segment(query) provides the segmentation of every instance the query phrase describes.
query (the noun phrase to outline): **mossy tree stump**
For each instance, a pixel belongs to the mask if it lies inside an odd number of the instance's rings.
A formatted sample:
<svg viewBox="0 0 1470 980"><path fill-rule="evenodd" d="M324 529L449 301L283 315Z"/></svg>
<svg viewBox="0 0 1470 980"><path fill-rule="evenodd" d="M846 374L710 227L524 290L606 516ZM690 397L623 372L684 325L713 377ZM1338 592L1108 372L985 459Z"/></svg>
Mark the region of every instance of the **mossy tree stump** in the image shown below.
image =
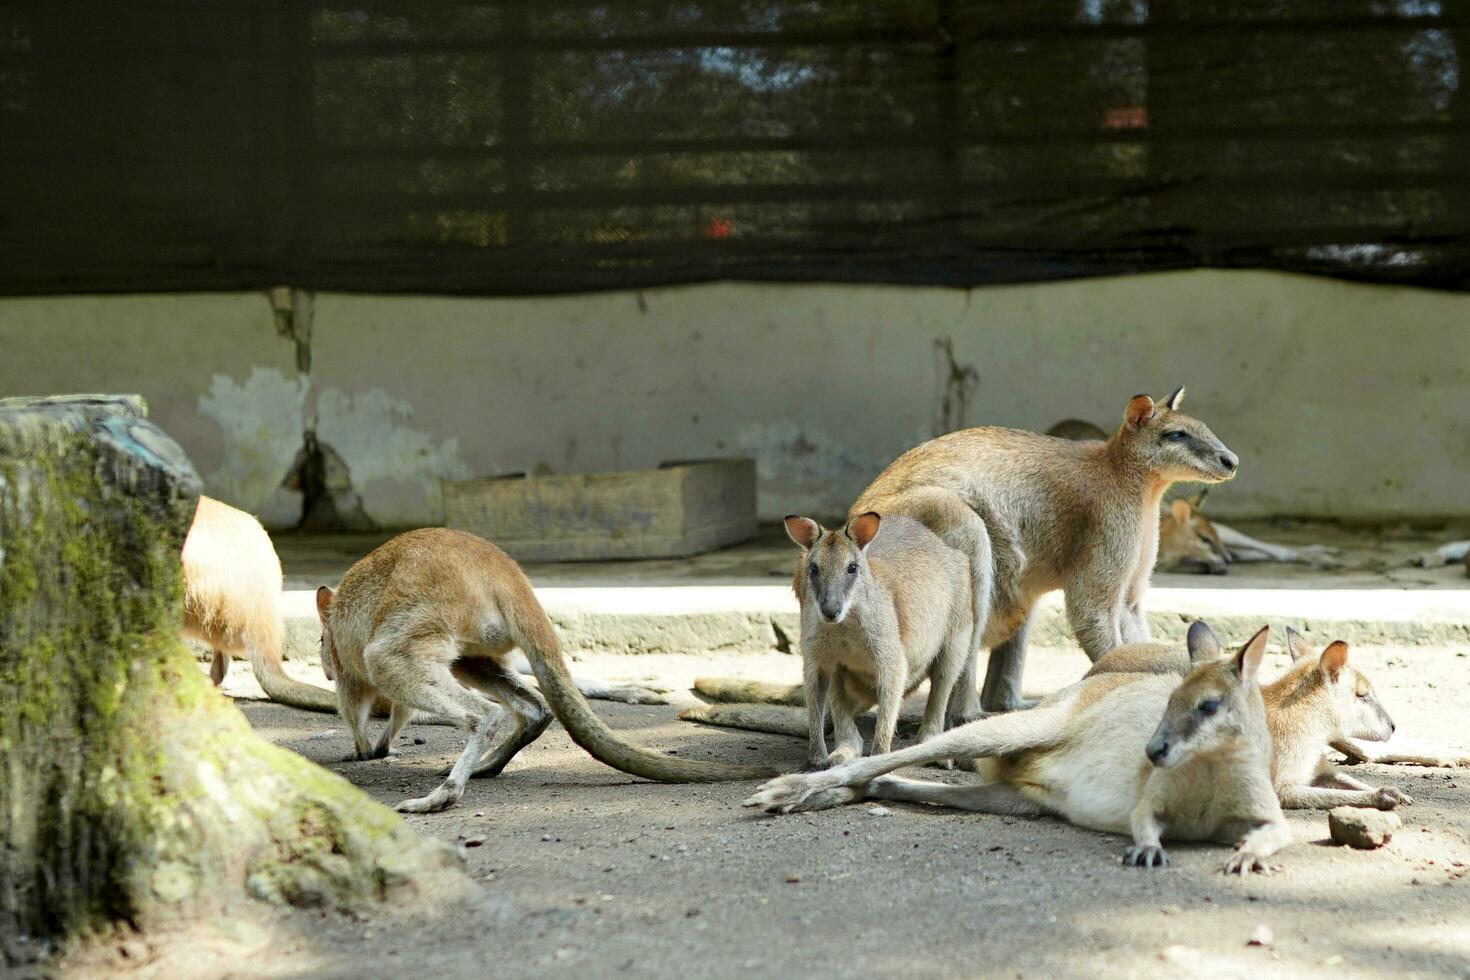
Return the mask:
<svg viewBox="0 0 1470 980"><path fill-rule="evenodd" d="M236 708L211 687L178 638L181 614L180 549L195 507L200 481L179 446L147 420L141 398L89 397L0 400L0 937L69 937L119 920L143 928L171 919L219 910L244 896L299 904L353 906L440 874L459 879L452 851L413 834L393 811L375 803L338 776L256 737Z"/></svg>

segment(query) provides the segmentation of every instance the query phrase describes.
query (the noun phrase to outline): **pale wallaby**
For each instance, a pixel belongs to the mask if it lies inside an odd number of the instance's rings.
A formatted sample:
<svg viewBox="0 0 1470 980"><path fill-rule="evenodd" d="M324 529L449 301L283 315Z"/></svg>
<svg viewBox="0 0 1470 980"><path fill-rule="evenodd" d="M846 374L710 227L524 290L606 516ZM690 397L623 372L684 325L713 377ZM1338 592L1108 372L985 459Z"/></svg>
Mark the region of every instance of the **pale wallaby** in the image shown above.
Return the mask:
<svg viewBox="0 0 1470 980"><path fill-rule="evenodd" d="M1470 573L1470 539L1448 543L1415 556L1409 560L1409 564L1424 567L1438 567L1446 564L1465 563L1467 572Z"/></svg>
<svg viewBox="0 0 1470 980"><path fill-rule="evenodd" d="M545 700L506 665L515 646L526 654L545 697L574 740L601 762L634 775L671 782L700 782L757 778L771 774L770 768L677 759L625 744L592 712L569 675L556 632L519 566L499 548L467 532L432 527L399 534L350 567L336 593L323 585L316 594L323 631L322 655L336 680L339 711L351 730L358 759L382 757L415 708L454 721L467 731L467 744L442 784L426 797L402 801L398 810L428 813L458 802L471 775L497 775L519 750L539 736L552 719ZM365 728L373 704L380 696L392 703L388 725L374 744Z"/></svg>
<svg viewBox="0 0 1470 980"><path fill-rule="evenodd" d="M1341 772L1329 763L1326 755L1331 745L1349 738L1385 743L1397 729L1365 675L1348 665L1348 645L1341 640L1330 643L1318 657L1303 636L1287 628L1287 648L1294 662L1286 674L1262 688L1276 752L1275 784L1284 808L1330 808L1341 805L1390 809L1413 800L1395 787L1373 787Z"/></svg>
<svg viewBox="0 0 1470 980"><path fill-rule="evenodd" d="M943 731L951 690L973 652L971 633L973 627L968 558L949 547L919 521L901 516L884 519L874 512L855 516L842 531L825 529L814 520L793 515L785 518L786 531L803 550L792 580L801 608L801 649L808 720L808 762L813 768L842 763L862 754L863 743L855 717L877 703L878 719L873 740L873 753L889 752L902 700L927 677L931 685L919 739L924 740ZM825 736L826 713L831 708L836 746L829 756Z"/></svg>
<svg viewBox="0 0 1470 980"><path fill-rule="evenodd" d="M254 517L215 499L201 496L182 550L182 575L184 594L184 634L209 646L214 651L210 675L216 686L224 680L233 656L248 656L257 681L271 701L325 713L337 710L333 692L289 678L282 667L283 626L278 603L284 581L280 561L266 531Z"/></svg>
<svg viewBox="0 0 1470 980"><path fill-rule="evenodd" d="M957 683L951 715L962 719L976 716L981 709L1001 710L1025 706L1020 691L1028 621L1036 601L1049 590L1064 589L1069 622L1086 654L1093 660L1122 643L1149 639L1142 605L1157 551L1159 504L1166 489L1176 481L1217 482L1234 477L1239 461L1203 423L1178 411L1183 388L1159 402L1140 394L1128 403L1120 429L1106 442L1071 441L996 426L957 431L924 443L896 459L861 495L849 514L869 512L916 517L970 558L977 645L991 650L984 691L977 704L974 677L967 674Z"/></svg>
<svg viewBox="0 0 1470 980"><path fill-rule="evenodd" d="M858 759L822 772L781 776L764 784L744 804L778 814L823 809L859 799L923 802L993 813L1058 815L1082 827L1132 835L1135 843L1124 851L1123 863L1149 868L1169 863L1160 839L1217 841L1237 845L1224 870L1228 873L1270 872L1269 858L1292 839L1271 781L1272 746L1256 676L1269 632L1264 627L1230 658L1207 658L1182 679L1170 672L1113 672L1092 675L1048 697L1030 711L988 717L944 733L925 743L880 756ZM951 758L984 757L981 771L991 780L979 785L953 785L887 776L893 769Z"/></svg>

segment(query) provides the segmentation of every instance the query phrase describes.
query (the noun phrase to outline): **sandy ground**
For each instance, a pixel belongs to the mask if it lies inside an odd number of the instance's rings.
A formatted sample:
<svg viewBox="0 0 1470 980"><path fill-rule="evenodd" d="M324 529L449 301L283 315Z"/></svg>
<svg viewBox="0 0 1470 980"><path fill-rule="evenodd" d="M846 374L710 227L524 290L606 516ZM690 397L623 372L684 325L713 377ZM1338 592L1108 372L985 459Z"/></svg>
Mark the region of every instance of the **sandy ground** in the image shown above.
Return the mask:
<svg viewBox="0 0 1470 980"><path fill-rule="evenodd" d="M806 816L760 817L738 806L753 785L667 786L633 780L591 760L555 725L497 779L472 781L465 801L445 814L408 817L415 829L461 847L467 871L484 889L469 903L418 902L361 917L244 905L233 915L183 933L136 940L125 957L112 942L72 958L65 971L74 976L203 977L365 977L412 973L427 977L700 977L821 975L1066 977L1199 976L1470 977L1470 771L1358 766L1360 779L1403 787L1417 802L1400 810L1406 824L1386 848L1364 853L1330 845L1323 812L1292 813L1297 842L1281 855L1282 874L1239 881L1218 873L1227 852L1215 846L1173 846L1173 867L1148 872L1119 866L1122 839L1043 819L1003 818L893 804L885 813L862 805ZM259 733L337 771L385 804L428 791L462 744L450 729L410 726L390 761L341 763L350 746L339 720L242 698L241 706ZM1470 670L1469 651L1441 647L1355 649L1403 731L1463 748L1470 747L1463 706ZM597 703L602 714L631 740L691 756L801 766L804 746L794 739L698 727L675 719L678 707ZM774 680L797 679L797 658L775 654L737 657L592 657L577 669L606 678L656 675L683 694L695 675L737 674ZM1076 651L1039 650L1028 667L1027 688L1039 693L1075 679L1086 663ZM230 688L242 695L259 689L237 663ZM1263 926L1270 932L1266 945L1247 945ZM1286 658L1273 652L1267 670L1280 670Z"/></svg>

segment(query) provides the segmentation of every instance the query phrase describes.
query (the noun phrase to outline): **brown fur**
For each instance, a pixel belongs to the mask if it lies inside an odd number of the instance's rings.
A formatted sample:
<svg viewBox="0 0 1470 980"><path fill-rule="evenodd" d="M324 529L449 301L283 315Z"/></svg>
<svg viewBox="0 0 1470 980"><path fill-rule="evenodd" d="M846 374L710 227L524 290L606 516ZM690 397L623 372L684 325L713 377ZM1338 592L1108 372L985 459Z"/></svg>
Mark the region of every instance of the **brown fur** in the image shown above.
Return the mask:
<svg viewBox="0 0 1470 980"><path fill-rule="evenodd" d="M1237 461L1204 424L1176 410L1183 390L1158 402L1140 394L1130 401L1121 427L1107 441L1076 442L1005 428L976 428L950 433L911 449L884 470L854 505L850 513L906 514L922 521L951 546L970 557L978 644L992 651L980 705L975 703L973 678L963 678L955 690L957 717L1024 705L1019 690L1027 624L1034 603L1049 590L1064 589L1069 620L1084 651L1094 660L1120 644L1149 639L1142 606L1157 551L1159 503L1166 488L1178 480L1213 482L1233 477Z"/></svg>
<svg viewBox="0 0 1470 980"><path fill-rule="evenodd" d="M328 712L337 710L333 692L289 678L282 667L283 629L278 605L283 579L280 562L267 533L253 516L219 501L201 496L182 551L184 598L184 635L207 644L214 651L210 677L218 685L226 674L232 657L248 656L258 683L272 701L310 710Z"/></svg>
<svg viewBox="0 0 1470 980"><path fill-rule="evenodd" d="M1155 568L1162 571L1192 573L1227 574L1230 561L1230 555L1214 525L1200 511L1195 501L1176 497L1162 510L1159 525L1159 545Z"/></svg>
<svg viewBox="0 0 1470 980"><path fill-rule="evenodd" d="M352 729L358 758L383 756L413 709L450 717L468 731L467 747L444 784L430 796L400 804L400 808L422 813L456 803L470 774L497 774L521 748L536 738L551 719L545 702L506 665L518 646L529 660L544 696L574 740L602 763L647 778L678 783L754 778L770 773L769 769L676 759L625 744L592 712L567 670L558 637L520 567L499 548L469 533L444 529L421 529L396 536L351 567L336 594L324 587L318 590L318 608L323 624L323 656L336 678L339 710ZM393 703L389 726L374 747L365 730L369 707L380 696ZM511 715L497 726L503 707Z"/></svg>
<svg viewBox="0 0 1470 980"><path fill-rule="evenodd" d="M802 549L792 583L801 604L801 649L809 724L809 764L814 767L836 764L861 755L864 743L855 723L856 716L876 703L880 711L873 739L874 753L890 750L902 699L928 677L931 688L919 739L930 738L943 730L951 691L972 653L972 611L967 560L918 521L902 515L885 519L871 512L855 517L843 531L828 531L809 518L786 517L787 532ZM837 747L828 755L825 733L826 714L831 710Z"/></svg>

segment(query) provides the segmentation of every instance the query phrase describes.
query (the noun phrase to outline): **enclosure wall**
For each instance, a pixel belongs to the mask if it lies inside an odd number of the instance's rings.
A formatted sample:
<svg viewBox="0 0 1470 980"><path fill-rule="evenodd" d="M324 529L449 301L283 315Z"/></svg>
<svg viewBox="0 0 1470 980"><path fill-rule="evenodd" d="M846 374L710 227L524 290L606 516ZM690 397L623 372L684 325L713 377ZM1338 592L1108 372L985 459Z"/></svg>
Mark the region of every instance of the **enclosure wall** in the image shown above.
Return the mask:
<svg viewBox="0 0 1470 980"><path fill-rule="evenodd" d="M264 293L0 299L0 395L136 390L148 398L153 418L187 448L214 494L285 526L295 521L300 498L280 486L309 424L342 457L370 516L385 526L420 524L439 519L438 478L517 471L583 472L650 466L667 459L747 453L759 461L761 516L840 512L886 461L950 423L1043 427L1070 415L1113 428L1130 394L1188 385L1187 409L1207 421L1243 461L1240 477L1210 499L1218 515L1298 514L1366 519L1447 515L1470 508L1463 476L1470 441L1470 295L1263 272L1195 271L963 291L937 288L728 284L543 298L477 299L322 294L297 307L294 335L281 333Z"/></svg>

